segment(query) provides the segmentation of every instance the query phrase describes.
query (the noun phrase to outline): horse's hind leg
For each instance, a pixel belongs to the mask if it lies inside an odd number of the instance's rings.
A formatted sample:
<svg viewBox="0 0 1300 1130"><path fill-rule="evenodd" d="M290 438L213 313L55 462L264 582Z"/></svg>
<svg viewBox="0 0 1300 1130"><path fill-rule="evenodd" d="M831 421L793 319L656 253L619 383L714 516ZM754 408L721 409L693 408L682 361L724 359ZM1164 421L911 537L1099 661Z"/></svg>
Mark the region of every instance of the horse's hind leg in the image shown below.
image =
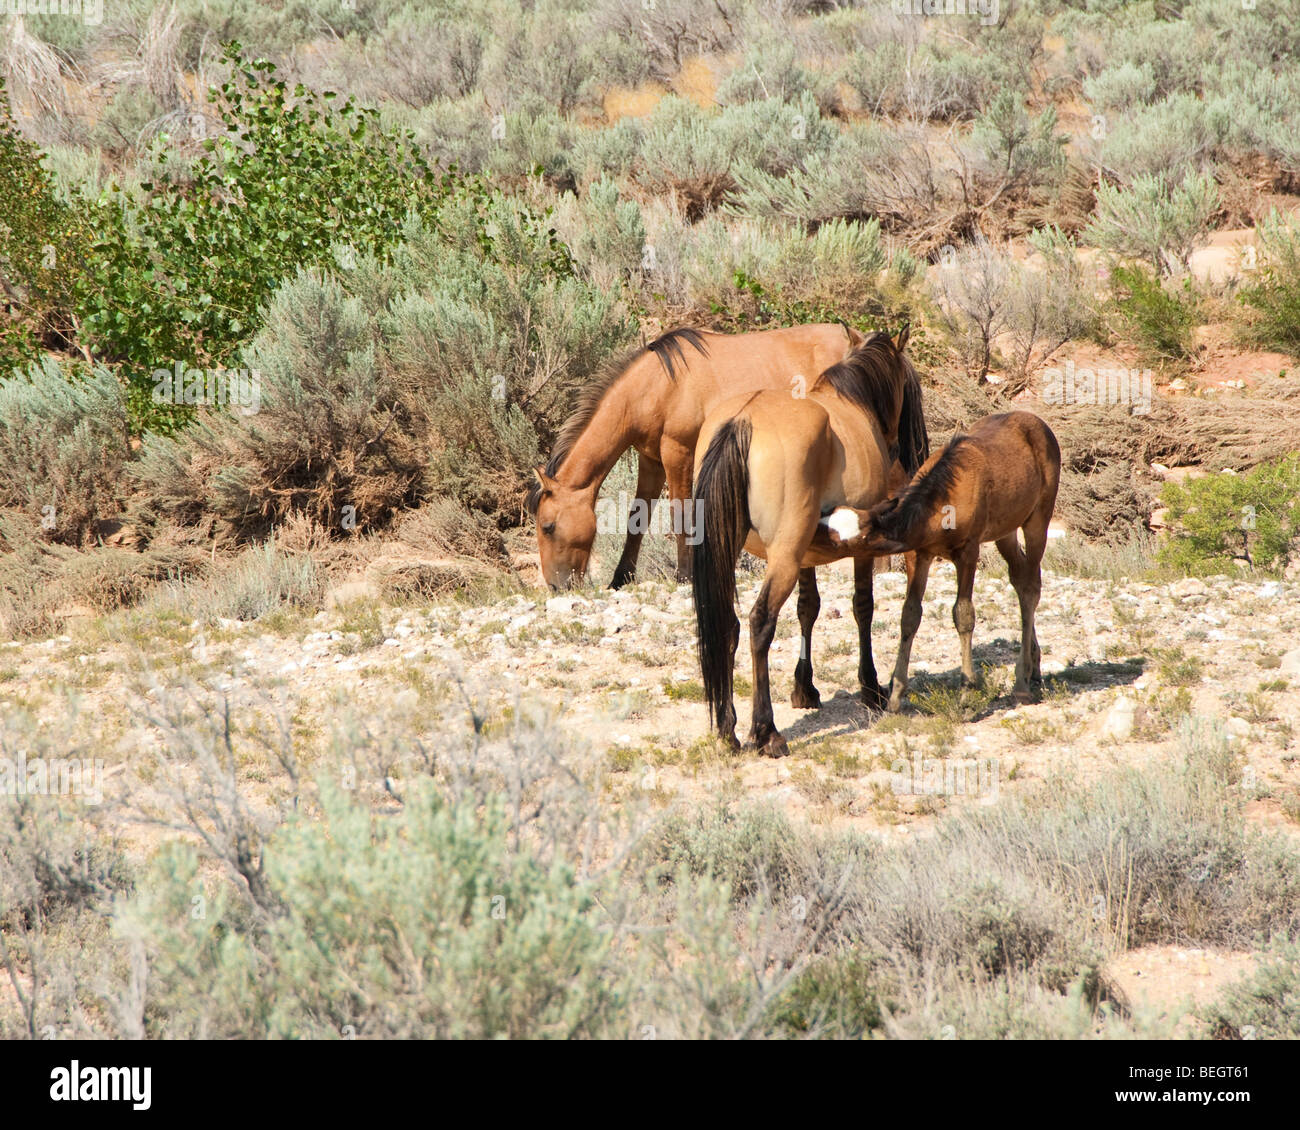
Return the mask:
<svg viewBox="0 0 1300 1130"><path fill-rule="evenodd" d="M1041 653L1036 634L1035 617L1041 594L1041 563L1047 543L1047 533L1051 517L1051 505L1034 513L1022 529L1025 545L1024 588L1020 595L1022 610L1022 638L1027 635L1030 641L1029 661L1029 680L1036 688L1041 687Z"/></svg>
<svg viewBox="0 0 1300 1130"><path fill-rule="evenodd" d="M913 560L909 554L908 563L911 567L901 621L899 650L892 680L888 711L895 713L899 712L908 686L908 671L911 649L922 619L923 599L932 558L927 554L917 552Z"/></svg>
<svg viewBox="0 0 1300 1130"><path fill-rule="evenodd" d="M961 677L963 686L973 686L977 683L972 654L972 640L975 618L973 599L973 588L980 547L978 541L972 541L961 548L954 557L957 573L957 595L953 610L953 622L959 636L961 653Z"/></svg>
<svg viewBox="0 0 1300 1130"><path fill-rule="evenodd" d="M770 692L769 669L769 654L780 610L792 591L800 572L797 561L773 560L769 550L769 565L766 578L750 614L750 628L753 669L753 685L752 728L748 743L766 755L776 757L783 756L789 751L785 740L775 728Z"/></svg>
<svg viewBox="0 0 1300 1130"><path fill-rule="evenodd" d="M799 570L797 611L801 630L801 649L794 676L795 682L791 702L795 708L812 709L821 707L820 695L813 684L811 650L812 631L820 609L820 600L814 567Z"/></svg>
<svg viewBox="0 0 1300 1130"><path fill-rule="evenodd" d="M680 501L683 529L673 531L677 554L676 581L688 584L691 580L693 556L691 547L696 543L690 539L699 533L693 528L694 513L692 503L692 454L687 452L670 461L666 459L664 465L670 501Z"/></svg>
<svg viewBox="0 0 1300 1130"><path fill-rule="evenodd" d="M638 475L634 509L629 515L629 528L626 543L610 584L611 589L618 589L633 581L642 541L652 509L664 486L665 470L661 464L638 452ZM639 529L634 527L639 510L642 524Z"/></svg>
<svg viewBox="0 0 1300 1130"><path fill-rule="evenodd" d="M860 654L859 673L860 695L862 703L874 709L879 709L885 705L885 696L879 685L872 651L871 628L874 611L874 558L854 558L854 588L853 610L858 629Z"/></svg>
<svg viewBox="0 0 1300 1130"><path fill-rule="evenodd" d="M1013 696L1017 702L1028 702L1031 698L1029 681L1037 668L1036 652L1037 646L1033 629L1033 608L1029 602L1030 592L1029 579L1030 569L1026 555L1021 549L1016 533L1012 533L996 541L996 546L1007 563L1009 577L1018 597L1021 615L1021 645L1016 667ZM1036 606L1037 599L1035 594L1032 602Z"/></svg>

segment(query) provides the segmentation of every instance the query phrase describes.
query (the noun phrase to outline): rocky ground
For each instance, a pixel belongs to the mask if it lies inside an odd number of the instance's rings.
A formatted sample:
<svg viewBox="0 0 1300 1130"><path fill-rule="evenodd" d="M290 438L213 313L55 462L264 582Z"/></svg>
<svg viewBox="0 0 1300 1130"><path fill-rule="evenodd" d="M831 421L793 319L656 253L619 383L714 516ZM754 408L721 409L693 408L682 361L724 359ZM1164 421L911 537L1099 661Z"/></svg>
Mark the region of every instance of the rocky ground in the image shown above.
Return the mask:
<svg viewBox="0 0 1300 1130"><path fill-rule="evenodd" d="M434 703L456 681L552 709L559 724L608 757L616 797L646 790L660 803L737 798L770 801L820 826L856 828L886 838L928 834L945 812L966 804L988 804L1063 770L1090 777L1125 766L1176 760L1179 728L1190 713L1222 726L1239 755L1252 819L1300 834L1300 766L1294 729L1300 710L1300 584L1221 577L1159 584L1081 579L1046 573L1038 621L1045 685L1042 703L1016 708L1009 697L1020 627L1015 592L993 564L976 578L976 663L985 669L984 688L963 692L958 687L958 642L950 621L955 572L944 563L933 570L914 656L910 703L900 716L866 710L855 696L857 656L850 567L844 564L821 571L822 613L814 634L815 677L824 705L817 711L794 710L788 702L798 645L793 603L785 610L772 653L776 716L792 752L780 761L725 750L708 738L695 649L689 587L647 582L619 592L593 588L566 596L512 595L478 607L459 602L380 608L366 601L345 602L315 615L276 614L257 622L189 623L131 613L81 622L59 639L0 646L0 710L24 710L44 726L58 725L71 700L109 766L132 762L152 740L141 711L160 686L188 676L223 689L258 691L287 701L300 734L319 733L344 704L363 713L370 703ZM1251 957L1162 948L1125 954L1114 971L1132 995L1164 1001L1209 993ZM904 581L901 572L877 574L876 664L885 678L892 666ZM737 678L741 737L748 730L749 643L743 619ZM740 597L748 608L761 578L745 574Z"/></svg>

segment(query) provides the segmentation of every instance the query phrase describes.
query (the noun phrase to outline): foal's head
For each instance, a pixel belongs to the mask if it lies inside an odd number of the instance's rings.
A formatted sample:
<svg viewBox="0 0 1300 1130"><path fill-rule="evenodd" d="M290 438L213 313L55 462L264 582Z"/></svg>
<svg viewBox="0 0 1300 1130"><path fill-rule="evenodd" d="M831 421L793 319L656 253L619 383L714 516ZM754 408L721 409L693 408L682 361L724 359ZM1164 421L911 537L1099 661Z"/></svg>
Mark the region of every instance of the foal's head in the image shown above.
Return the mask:
<svg viewBox="0 0 1300 1130"><path fill-rule="evenodd" d="M599 484L580 489L565 486L547 474L544 468L537 468L538 485L536 496L536 519L541 570L545 582L553 590L570 587L584 578L597 531L595 496Z"/></svg>
<svg viewBox="0 0 1300 1130"><path fill-rule="evenodd" d="M886 556L904 552L906 547L900 542L890 520L896 512L899 500L894 496L867 510L848 507L839 507L819 522L830 545L857 555Z"/></svg>

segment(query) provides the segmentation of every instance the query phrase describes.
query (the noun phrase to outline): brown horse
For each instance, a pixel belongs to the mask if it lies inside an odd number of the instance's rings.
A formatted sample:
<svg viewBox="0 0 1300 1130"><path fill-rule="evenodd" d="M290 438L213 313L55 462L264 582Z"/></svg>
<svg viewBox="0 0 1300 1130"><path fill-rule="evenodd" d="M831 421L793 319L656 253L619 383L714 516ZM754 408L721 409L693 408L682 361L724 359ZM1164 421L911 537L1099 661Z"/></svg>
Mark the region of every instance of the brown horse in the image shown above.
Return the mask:
<svg viewBox="0 0 1300 1130"><path fill-rule="evenodd" d="M526 503L536 519L542 575L552 589L583 579L597 530L595 506L600 486L616 462L630 446L638 451L637 505L647 514L667 482L670 503L679 514L689 502L696 440L707 411L721 400L738 393L760 389L797 389L862 343L864 335L844 325L818 324L734 335L679 328L618 359L582 393L577 407L561 430L549 462L538 473ZM615 589L633 580L643 533L639 522L629 522L627 542L612 578ZM678 580L689 580L690 556L685 523L675 523Z"/></svg>
<svg viewBox="0 0 1300 1130"><path fill-rule="evenodd" d="M819 608L814 567L852 554L835 546L813 544L821 516L841 506L870 506L887 495L896 463L909 476L929 454L918 378L905 353L907 329L896 342L882 332L873 335L847 358L823 372L804 399L769 390L722 402L708 417L699 435L694 498L701 510L703 533L694 548L693 586L704 692L719 737L735 746L734 659L739 636L735 573L741 547L767 559L766 577L749 617L754 674L751 743L767 755L782 756L788 747L773 723L767 659L780 609L797 583L802 646L795 673L794 706L811 707L821 704L812 680L811 633ZM871 652L870 626L873 613L873 562L865 555L855 562L854 611L859 630L861 695L869 705L884 705Z"/></svg>
<svg viewBox="0 0 1300 1130"><path fill-rule="evenodd" d="M929 459L899 493L868 510L840 509L825 519L815 544L873 555L913 551L917 554L903 609L899 649L888 708L898 712L906 691L911 647L922 617L922 600L932 559L938 556L953 562L957 570L957 595L952 617L960 639L962 680L966 686L975 681L971 644L975 619L972 592L981 543L993 541L1007 563L1010 578L1019 598L1022 631L1014 694L1018 702L1032 701L1041 685L1040 656L1034 621L1041 590L1041 563L1059 484L1061 451L1052 430L1034 414L1018 411L981 418L966 435L956 434L942 450ZM1023 534L1024 550L1018 543L1016 530Z"/></svg>

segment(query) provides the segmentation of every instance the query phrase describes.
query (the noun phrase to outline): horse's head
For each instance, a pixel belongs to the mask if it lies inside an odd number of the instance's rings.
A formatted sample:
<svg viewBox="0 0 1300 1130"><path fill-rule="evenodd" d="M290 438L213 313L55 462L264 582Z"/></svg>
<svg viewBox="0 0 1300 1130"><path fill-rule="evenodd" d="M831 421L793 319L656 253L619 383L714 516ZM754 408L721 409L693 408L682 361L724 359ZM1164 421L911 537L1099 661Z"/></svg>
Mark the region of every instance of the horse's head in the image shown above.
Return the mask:
<svg viewBox="0 0 1300 1130"><path fill-rule="evenodd" d="M595 510L595 496L599 485L578 489L564 486L539 467L536 472L539 482L535 514L542 576L552 591L568 587L584 579L597 529Z"/></svg>
<svg viewBox="0 0 1300 1130"><path fill-rule="evenodd" d="M820 520L827 540L833 547L850 551L856 555L884 556L903 552L903 548L889 529L889 518L898 507L899 501L895 496L866 510L842 506Z"/></svg>

